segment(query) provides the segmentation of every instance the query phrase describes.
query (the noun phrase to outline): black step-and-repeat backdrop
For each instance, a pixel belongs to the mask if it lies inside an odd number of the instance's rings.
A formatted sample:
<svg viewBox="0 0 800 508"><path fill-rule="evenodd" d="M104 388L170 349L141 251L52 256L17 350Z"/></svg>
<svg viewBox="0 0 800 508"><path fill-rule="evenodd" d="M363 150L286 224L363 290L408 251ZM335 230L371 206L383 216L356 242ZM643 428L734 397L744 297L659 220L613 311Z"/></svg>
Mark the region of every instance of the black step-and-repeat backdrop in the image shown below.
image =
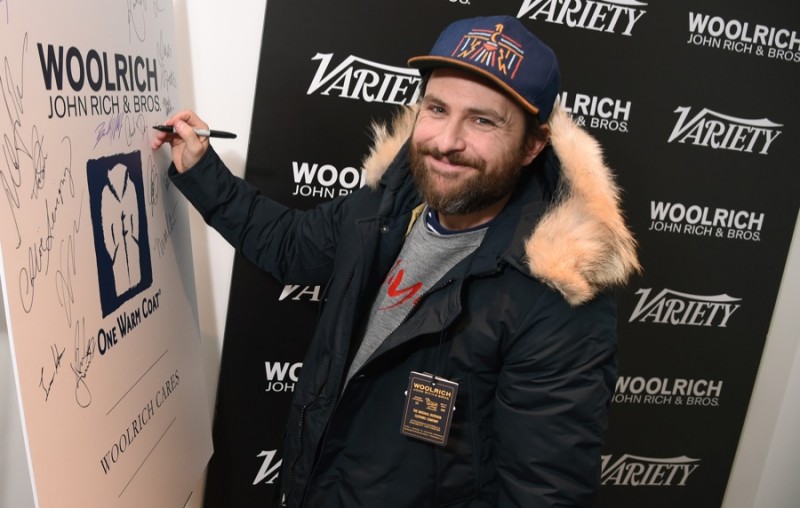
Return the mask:
<svg viewBox="0 0 800 508"><path fill-rule="evenodd" d="M562 69L561 103L578 123L599 139L623 189L625 211L640 243L644 273L620 293L620 371L603 458L600 507L718 507L722 502L764 345L800 201L797 151L800 120L800 8L795 2L731 0L702 1L570 0L384 0L377 2L314 0L269 0L267 8L246 177L268 195L297 208L308 208L361 186L360 162L370 145L369 123L388 120L397 106L417 100L419 76L404 65L408 57L426 52L444 25L459 18L498 14L513 14L557 51ZM215 453L209 466L206 506L264 506L272 499L282 458L281 443L286 412L316 318L321 288L278 283L239 257L235 263L222 362L214 434Z"/></svg>

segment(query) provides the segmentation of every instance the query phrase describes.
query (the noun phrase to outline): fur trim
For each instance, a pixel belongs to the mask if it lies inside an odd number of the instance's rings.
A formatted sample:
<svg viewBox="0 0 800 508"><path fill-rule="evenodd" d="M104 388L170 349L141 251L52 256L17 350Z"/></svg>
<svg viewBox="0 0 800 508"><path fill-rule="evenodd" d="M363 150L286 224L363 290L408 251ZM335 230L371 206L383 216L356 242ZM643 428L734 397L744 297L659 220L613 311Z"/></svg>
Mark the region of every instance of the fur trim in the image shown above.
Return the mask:
<svg viewBox="0 0 800 508"><path fill-rule="evenodd" d="M610 170L604 163L601 149L597 141L573 122L561 107L557 107L550 118L551 143L561 163L562 177L565 187L559 202L549 209L526 242L526 252L531 272L562 293L570 304L578 305L589 300L600 290L624 284L633 273L641 270L636 253L636 242L626 225L619 204L619 189Z"/></svg>
<svg viewBox="0 0 800 508"><path fill-rule="evenodd" d="M596 140L574 123L563 109L557 106L550 117L551 144L561 163L562 179L561 197L550 207L525 242L525 250L530 273L560 292L571 305L576 306L586 302L603 289L625 284L630 276L641 271L636 252L637 244L626 224L619 203L620 188L615 183L611 170L605 165L601 148ZM381 177L412 132L418 109L412 106L400 109L393 120L391 130L385 125L372 124L374 146L364 160L365 184L375 189Z"/></svg>
<svg viewBox="0 0 800 508"><path fill-rule="evenodd" d="M385 124L373 122L370 129L373 142L372 148L362 162L362 167L365 173L365 185L371 188L376 188L382 176L411 134L417 117L418 105L403 107L396 111L391 123L391 129Z"/></svg>

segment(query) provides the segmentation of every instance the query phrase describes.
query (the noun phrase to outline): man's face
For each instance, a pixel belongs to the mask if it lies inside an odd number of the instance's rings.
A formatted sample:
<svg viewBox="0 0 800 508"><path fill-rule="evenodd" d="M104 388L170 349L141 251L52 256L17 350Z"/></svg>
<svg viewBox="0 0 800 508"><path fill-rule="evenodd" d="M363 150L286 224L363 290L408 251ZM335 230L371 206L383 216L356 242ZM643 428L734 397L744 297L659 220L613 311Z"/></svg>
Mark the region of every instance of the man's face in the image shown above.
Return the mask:
<svg viewBox="0 0 800 508"><path fill-rule="evenodd" d="M429 80L412 136L410 148L411 169L416 185L426 202L442 216L487 215L487 221L501 210L517 183L521 168L529 164L544 146L542 142L526 141L524 112L518 104L480 78L462 70L443 68L434 70Z"/></svg>

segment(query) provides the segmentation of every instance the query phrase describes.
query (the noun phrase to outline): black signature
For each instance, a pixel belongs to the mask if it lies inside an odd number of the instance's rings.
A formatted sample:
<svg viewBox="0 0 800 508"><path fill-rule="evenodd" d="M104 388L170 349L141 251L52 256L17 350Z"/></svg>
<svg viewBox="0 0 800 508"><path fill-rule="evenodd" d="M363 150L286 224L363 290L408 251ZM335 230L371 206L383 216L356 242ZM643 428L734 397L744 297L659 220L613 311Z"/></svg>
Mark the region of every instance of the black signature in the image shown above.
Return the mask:
<svg viewBox="0 0 800 508"><path fill-rule="evenodd" d="M155 208L158 205L160 184L160 171L158 167L154 162L152 154L148 157L147 164L149 167L150 188L149 201L151 212L151 216L154 216Z"/></svg>
<svg viewBox="0 0 800 508"><path fill-rule="evenodd" d="M31 311L33 306L37 279L43 271L45 275L49 272L50 254L53 247L54 239L49 229L47 235L41 237L28 247L28 255L27 266L20 269L19 276L19 291L23 309L27 314Z"/></svg>
<svg viewBox="0 0 800 508"><path fill-rule="evenodd" d="M66 348L62 348L60 352L54 343L50 347L54 368L53 372L48 381L45 384L45 370L44 365L41 369L41 373L39 385L43 390L45 394L45 401L48 401L50 393L57 374L61 365L61 360Z"/></svg>
<svg viewBox="0 0 800 508"><path fill-rule="evenodd" d="M21 206L18 190L22 185L22 178L20 156L20 152L32 159L31 152L25 145L23 141L22 123L24 88L22 80L17 87L8 58L4 58L4 71L0 78L0 89L5 107L9 126L12 132L10 139L8 134L3 134L3 151L5 163L5 171L0 167L0 180L11 210L11 216L16 228L17 236L17 243L16 248L20 247L22 241L16 216L16 212ZM23 42L19 75L24 77L24 61L28 43L28 36L26 32Z"/></svg>
<svg viewBox="0 0 800 508"><path fill-rule="evenodd" d="M85 329L85 324L82 319L80 322L76 322L74 356L74 362L70 365L75 377L75 397L76 401L80 407L85 408L91 404L92 396L86 382L87 374L95 353L96 344L94 336L86 340Z"/></svg>
<svg viewBox="0 0 800 508"><path fill-rule="evenodd" d="M73 289L73 285L72 276L77 275L75 251L75 236L80 232L80 212L79 210L78 220L73 222L73 234L68 235L66 239L61 241L60 251L59 268L56 272L56 290L60 304L65 310L67 322L71 327L72 319L72 306L75 302L75 295Z"/></svg>
<svg viewBox="0 0 800 508"><path fill-rule="evenodd" d="M125 133L127 146L131 146L135 140L134 137L139 135L139 140L143 140L146 133L146 122L143 114L139 114L134 120L129 116L125 116Z"/></svg>
<svg viewBox="0 0 800 508"><path fill-rule="evenodd" d="M177 201L170 211L165 211L166 227L162 235L155 239L155 245L159 255L159 257L163 257L166 251L174 230L176 221L175 216L175 212L179 203Z"/></svg>
<svg viewBox="0 0 800 508"><path fill-rule="evenodd" d="M45 199L46 235L40 237L28 246L28 256L27 265L20 269L19 276L19 289L22 306L26 313L31 312L33 305L37 280L40 274L49 274L50 256L56 242L53 233L59 218L59 208L65 204L66 197L75 198L75 188L71 170L71 140L66 136L61 142L66 144L69 154L69 163L65 167L58 185L53 207L51 211L49 200ZM73 221L73 229L80 226Z"/></svg>

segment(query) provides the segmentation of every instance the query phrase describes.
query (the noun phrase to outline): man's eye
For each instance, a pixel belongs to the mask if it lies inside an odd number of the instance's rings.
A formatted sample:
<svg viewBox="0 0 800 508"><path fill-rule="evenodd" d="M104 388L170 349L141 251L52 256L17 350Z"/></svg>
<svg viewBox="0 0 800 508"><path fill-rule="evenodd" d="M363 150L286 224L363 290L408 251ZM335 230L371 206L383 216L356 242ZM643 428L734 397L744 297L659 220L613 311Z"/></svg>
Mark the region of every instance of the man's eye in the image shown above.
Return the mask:
<svg viewBox="0 0 800 508"><path fill-rule="evenodd" d="M445 111L443 107L434 105L431 105L429 108L430 111L435 114L443 114Z"/></svg>
<svg viewBox="0 0 800 508"><path fill-rule="evenodd" d="M494 126L495 124L493 121L487 118L482 117L478 117L475 119L475 123L482 126Z"/></svg>

